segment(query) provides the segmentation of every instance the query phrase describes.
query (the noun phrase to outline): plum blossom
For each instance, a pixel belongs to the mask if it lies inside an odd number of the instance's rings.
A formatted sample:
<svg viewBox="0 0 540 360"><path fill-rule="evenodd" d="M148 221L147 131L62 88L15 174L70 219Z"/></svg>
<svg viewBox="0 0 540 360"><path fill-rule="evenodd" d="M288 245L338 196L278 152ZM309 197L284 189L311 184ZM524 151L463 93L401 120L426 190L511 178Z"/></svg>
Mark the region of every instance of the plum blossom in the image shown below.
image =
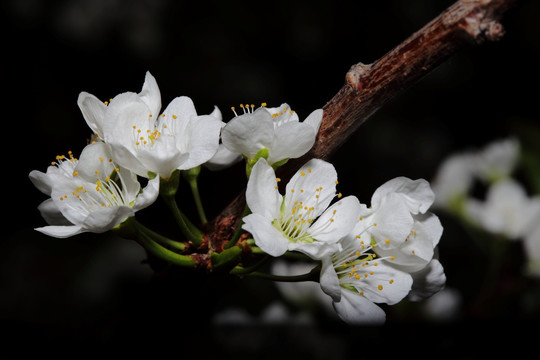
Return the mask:
<svg viewBox="0 0 540 360"><path fill-rule="evenodd" d="M434 194L428 182L424 179L412 180L405 177L397 177L380 186L373 194L370 208L364 207L360 215L359 221L355 227L353 232L357 234L366 232L377 245L374 251L380 256L395 256L394 264L411 273L421 270L432 260L435 250L443 231L440 221L436 215L428 211L434 200Z"/></svg>
<svg viewBox="0 0 540 360"><path fill-rule="evenodd" d="M113 158L119 165L128 169L143 177L148 177L148 172L159 174L163 178L168 178L175 169L186 170L200 165L212 158L218 149L220 132L222 127L221 114L217 108L209 115L198 116L193 103L188 96L175 97L160 116L161 96L155 78L147 71L141 93L126 92L118 95L105 105L94 96L84 92L80 94L78 102L86 122L99 138L110 145Z"/></svg>
<svg viewBox="0 0 540 360"><path fill-rule="evenodd" d="M272 168L262 157L255 165L248 182L246 193L246 201L252 213L243 218L244 223L243 229L251 233L257 246L267 253L273 256L280 256L288 250L302 252L315 259L319 259L339 249L338 241L352 230L359 216L360 205L358 199L353 196L346 197L331 205L333 198L342 196L336 193L337 173L331 164L321 160L313 159L304 164L286 185L286 194L282 196L278 189L278 181Z"/></svg>
<svg viewBox="0 0 540 360"><path fill-rule="evenodd" d="M411 274L396 267L391 263L396 260L394 256L380 257L373 251L378 245L372 241L368 232L356 235L352 233L341 240L342 250L330 255L323 257L320 279L320 285L324 292L332 298L334 308L341 319L348 323L355 324L375 324L384 323L386 316L384 310L376 304L382 303L393 305L405 298L410 292L413 282Z"/></svg>
<svg viewBox="0 0 540 360"><path fill-rule="evenodd" d="M285 103L279 107L268 108L263 105L257 109L242 105L245 113L235 117L223 128L222 137L223 144L230 152L242 154L248 161L254 160L259 151L267 148L268 152L267 162L272 165L291 158L298 158L310 150L314 143L322 118L323 113L322 109L315 110L301 123L297 114Z"/></svg>
<svg viewBox="0 0 540 360"><path fill-rule="evenodd" d="M120 168L113 162L107 143L97 142L86 146L83 150L79 159L72 158L68 160L61 157L58 165L50 165L58 169L49 168L45 174L34 171L30 173L30 177L38 189L43 190L52 197L40 205L40 210L47 222L52 225L38 228L36 230L53 237L63 238L86 232L102 233L111 229L129 217L134 216L135 212L148 206L154 202L158 195L159 189L159 178L149 180L145 188L141 192L141 187L135 174L126 169Z"/></svg>

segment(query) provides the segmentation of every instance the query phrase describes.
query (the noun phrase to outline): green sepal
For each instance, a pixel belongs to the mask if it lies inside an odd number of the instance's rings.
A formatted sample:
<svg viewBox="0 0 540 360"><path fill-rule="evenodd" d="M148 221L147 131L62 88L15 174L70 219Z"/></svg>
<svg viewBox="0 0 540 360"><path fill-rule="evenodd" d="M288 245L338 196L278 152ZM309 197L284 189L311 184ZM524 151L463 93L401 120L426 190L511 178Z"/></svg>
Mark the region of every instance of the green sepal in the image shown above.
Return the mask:
<svg viewBox="0 0 540 360"><path fill-rule="evenodd" d="M286 164L288 162L289 158L287 158L276 162L271 165L274 170L275 170L279 167Z"/></svg>
<svg viewBox="0 0 540 360"><path fill-rule="evenodd" d="M185 179L189 182L191 182L196 181L201 171L201 166L199 166L186 170L182 171L182 174Z"/></svg>
<svg viewBox="0 0 540 360"><path fill-rule="evenodd" d="M227 249L220 253L215 252L211 254L211 258L212 268L215 271L225 271L233 268L239 263L242 251L242 248L239 246L234 246L234 247Z"/></svg>
<svg viewBox="0 0 540 360"><path fill-rule="evenodd" d="M180 178L180 170L174 170L171 174L168 179L160 178L160 190L159 188L160 195L165 196L175 196L176 193L178 189Z"/></svg>
<svg viewBox="0 0 540 360"><path fill-rule="evenodd" d="M261 148L254 157L246 162L246 174L249 179L253 167L258 161L261 157L267 160L269 155L269 151L268 148Z"/></svg>

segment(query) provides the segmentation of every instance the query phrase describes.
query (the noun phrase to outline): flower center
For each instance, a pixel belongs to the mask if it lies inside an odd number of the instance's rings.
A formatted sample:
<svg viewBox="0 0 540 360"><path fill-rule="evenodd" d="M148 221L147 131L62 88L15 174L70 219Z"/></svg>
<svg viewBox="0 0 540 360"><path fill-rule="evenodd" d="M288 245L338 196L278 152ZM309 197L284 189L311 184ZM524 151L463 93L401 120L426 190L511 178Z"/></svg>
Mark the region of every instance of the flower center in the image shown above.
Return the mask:
<svg viewBox="0 0 540 360"><path fill-rule="evenodd" d="M79 211L90 212L104 207L123 206L129 206L131 205L127 195L123 190L123 186L124 182L119 168L115 167L111 175L104 178L100 174L99 170L95 170L96 179L94 183L87 179L82 178L78 171L73 171L72 174L74 180L72 191L60 197L62 201L66 200L70 197L76 198L79 202L75 202ZM100 156L100 164L105 160ZM111 159L107 160L114 166Z"/></svg>
<svg viewBox="0 0 540 360"><path fill-rule="evenodd" d="M394 260L395 256L382 257L378 257L374 250L378 244L373 240L363 240L361 234L355 236L355 241L351 241L342 251L336 254L332 255L332 261L342 287L359 293L360 295L364 295L364 291L371 291L373 290L382 291L386 284L393 284L394 280L380 271L380 262L384 260Z"/></svg>
<svg viewBox="0 0 540 360"><path fill-rule="evenodd" d="M78 162L78 158L77 160L73 155L72 151L68 151L68 156L62 155L57 155L56 157L56 161L51 162L51 165L56 167L61 173L67 177L72 177L73 175L73 171L76 166Z"/></svg>
<svg viewBox="0 0 540 360"><path fill-rule="evenodd" d="M295 187L289 190L290 193L285 195L281 206L281 214L280 218L275 220L273 224L277 228L291 241L298 242L311 243L315 241L316 234L309 231L311 226L321 213L321 193L324 187L320 186L313 189L304 189L303 186L305 178L311 176L312 170L308 169L307 171L301 171L299 179L295 183ZM318 224L317 232L322 232L333 222L338 210L333 210L330 218L326 220L324 224ZM334 196L341 197L341 193Z"/></svg>
<svg viewBox="0 0 540 360"><path fill-rule="evenodd" d="M284 107L275 112L273 112L272 115L273 120L274 128L275 129L286 123L288 123L291 119L291 118L294 113L295 112L289 108L291 107Z"/></svg>
<svg viewBox="0 0 540 360"><path fill-rule="evenodd" d="M132 133L133 141L136 149L143 148L148 148L153 146L156 141L161 135L161 131L156 128L156 124L149 121L149 122L147 127L138 127L135 125L132 126ZM149 118L153 117L149 113Z"/></svg>

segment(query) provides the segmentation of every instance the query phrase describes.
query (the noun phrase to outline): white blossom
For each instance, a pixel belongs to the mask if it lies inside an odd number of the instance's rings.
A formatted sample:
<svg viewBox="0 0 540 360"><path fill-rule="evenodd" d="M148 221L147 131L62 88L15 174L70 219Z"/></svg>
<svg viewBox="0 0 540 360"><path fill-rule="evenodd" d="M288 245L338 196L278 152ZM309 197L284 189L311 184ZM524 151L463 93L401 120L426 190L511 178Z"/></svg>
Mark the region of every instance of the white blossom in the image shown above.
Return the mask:
<svg viewBox="0 0 540 360"><path fill-rule="evenodd" d="M360 207L358 200L352 196L345 197L330 206L331 201L341 194L336 194L337 174L334 168L331 164L321 160L315 159L309 161L299 169L286 186L286 194L282 196L278 189L278 180L271 166L262 158L255 165L248 183L246 193L246 201L252 213L243 218L244 223L243 228L252 234L257 246L267 253L273 256L280 256L288 250L294 250L302 252L315 259L319 259L323 256L336 251L340 247L337 243L340 239L351 231L357 221Z"/></svg>
<svg viewBox="0 0 540 360"><path fill-rule="evenodd" d="M256 154L263 149L267 149L269 153L267 160L270 165L291 158L298 158L310 150L314 143L322 119L323 111L319 109L312 112L302 123L297 114L285 103L275 109L262 106L258 108L243 106L245 113L235 117L223 128L222 139L224 146L233 153L240 153L249 160L253 160Z"/></svg>
<svg viewBox="0 0 540 360"><path fill-rule="evenodd" d="M135 212L149 206L157 198L159 190L159 178L149 180L147 185L141 192L141 187L134 173L119 167L113 162L107 145L102 142L97 142L84 147L79 160L67 160L72 164L68 166L63 158L56 171L48 170L54 177L54 182L49 184L50 177L38 176L33 171L30 176L39 189L51 185L50 194L51 198L40 205L40 210L50 225L35 229L50 236L62 238L85 232L101 233L110 230L128 217L134 216ZM57 172L62 172L61 176L57 176ZM74 169L69 174L67 169Z"/></svg>

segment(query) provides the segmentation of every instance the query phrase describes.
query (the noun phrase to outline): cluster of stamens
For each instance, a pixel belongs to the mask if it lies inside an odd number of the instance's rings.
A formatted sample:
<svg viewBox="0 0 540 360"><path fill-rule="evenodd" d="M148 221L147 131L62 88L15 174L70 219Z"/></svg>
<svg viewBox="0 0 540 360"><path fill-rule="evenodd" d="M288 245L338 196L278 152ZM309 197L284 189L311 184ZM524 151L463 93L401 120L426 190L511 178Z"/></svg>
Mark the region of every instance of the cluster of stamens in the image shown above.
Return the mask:
<svg viewBox="0 0 540 360"><path fill-rule="evenodd" d="M284 209L278 224L283 233L292 241L313 241L312 236L308 231L311 225L319 213L317 209L319 205L321 194L323 187L321 186L315 189L314 194L314 199L305 201L299 200L293 201L288 203L287 208ZM302 188L296 189L291 187L289 196L302 198L304 193L308 192ZM338 210L333 210L331 217L319 230L322 231L333 222ZM301 170L300 175L304 177L311 173L312 169L308 169L307 172ZM335 196L341 197L341 192ZM279 182L279 178L275 179Z"/></svg>
<svg viewBox="0 0 540 360"><path fill-rule="evenodd" d="M368 243L361 239L361 234L356 236L355 241L352 242L340 252L332 256L334 267L339 278L341 286L355 291L364 296L364 290L366 286L365 282L371 279L376 273L380 262L384 260L394 261L396 256L391 256L379 258L374 250L378 245L373 239ZM377 290L382 291L384 287L384 283L390 284L394 284L394 279L382 279L377 276ZM390 239L386 239L384 243L390 243Z"/></svg>
<svg viewBox="0 0 540 360"><path fill-rule="evenodd" d="M94 172L97 177L95 184L94 184L87 179L81 179L75 183L79 184L69 195L67 194L60 197L59 200L66 200L69 196L73 196L77 198L83 206L83 207L89 211L95 210L96 208L103 207L121 206L128 204L121 187L122 181L120 173L119 174L120 169L117 167L113 170L116 174L120 185L109 176L99 180L100 173L98 169ZM79 172L75 170L71 175L75 178L79 178ZM104 161L103 157L99 157L100 163ZM112 163L112 159L108 159L108 163ZM75 158L71 157L71 159L77 160Z"/></svg>
<svg viewBox="0 0 540 360"><path fill-rule="evenodd" d="M253 104L239 104L240 108L243 110L243 114L252 114L255 110L255 105ZM236 109L233 105L231 108L231 109L235 115L235 116L239 116L237 112L236 113ZM267 105L264 101L262 104L261 102L261 107L266 107Z"/></svg>

